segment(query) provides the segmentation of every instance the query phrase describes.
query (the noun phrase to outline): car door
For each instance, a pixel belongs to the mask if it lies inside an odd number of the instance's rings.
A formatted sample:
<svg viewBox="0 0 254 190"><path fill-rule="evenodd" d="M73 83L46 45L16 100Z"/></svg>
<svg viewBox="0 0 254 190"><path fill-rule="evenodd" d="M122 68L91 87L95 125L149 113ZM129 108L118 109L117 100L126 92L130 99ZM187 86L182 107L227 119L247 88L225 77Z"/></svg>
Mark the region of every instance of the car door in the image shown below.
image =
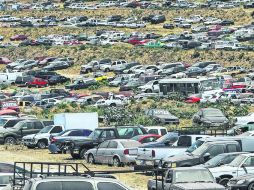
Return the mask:
<svg viewBox="0 0 254 190"><path fill-rule="evenodd" d="M249 157L245 159L245 160L240 166L237 170L237 176L239 176L247 174L254 174L254 156L249 156Z"/></svg>
<svg viewBox="0 0 254 190"><path fill-rule="evenodd" d="M35 133L33 129L34 127L32 122L24 122L20 129L20 133L21 137L32 134L36 134Z"/></svg>
<svg viewBox="0 0 254 190"><path fill-rule="evenodd" d="M98 146L96 151L94 157L96 163L105 163L105 151L108 146L109 142L110 141L105 141L103 142Z"/></svg>
<svg viewBox="0 0 254 190"><path fill-rule="evenodd" d="M113 162L113 157L116 153L118 145L118 143L116 141L112 140L108 143L110 144L108 146L105 150L105 160L104 158L105 164L112 164Z"/></svg>

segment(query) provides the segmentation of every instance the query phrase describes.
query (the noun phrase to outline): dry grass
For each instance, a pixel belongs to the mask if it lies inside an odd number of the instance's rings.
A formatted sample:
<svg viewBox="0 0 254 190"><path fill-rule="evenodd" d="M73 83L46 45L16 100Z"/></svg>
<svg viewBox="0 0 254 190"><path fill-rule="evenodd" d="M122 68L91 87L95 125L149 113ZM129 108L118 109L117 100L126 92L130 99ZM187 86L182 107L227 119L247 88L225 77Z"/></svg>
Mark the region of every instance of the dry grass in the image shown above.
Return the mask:
<svg viewBox="0 0 254 190"><path fill-rule="evenodd" d="M43 150L35 149L30 150L23 147L18 146L14 146L10 147L0 146L0 152L1 162L51 162L74 163L72 162L79 163L87 163L83 160L74 160L70 159L70 155L68 154L49 154L49 150ZM117 174L116 177L122 182L135 189L136 190L145 190L146 188L147 180L152 177L149 177L144 175L131 173L133 174ZM131 169L127 167L121 168L116 168L110 167L103 165L89 165L88 163L88 167L92 170L113 170L117 169L122 170Z"/></svg>

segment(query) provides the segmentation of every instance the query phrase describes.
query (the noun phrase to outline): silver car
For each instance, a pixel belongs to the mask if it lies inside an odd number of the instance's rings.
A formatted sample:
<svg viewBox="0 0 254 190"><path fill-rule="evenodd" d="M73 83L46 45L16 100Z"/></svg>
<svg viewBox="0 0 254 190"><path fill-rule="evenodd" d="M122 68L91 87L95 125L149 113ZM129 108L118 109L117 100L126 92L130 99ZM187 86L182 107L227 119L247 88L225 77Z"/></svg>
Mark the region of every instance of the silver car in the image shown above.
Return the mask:
<svg viewBox="0 0 254 190"><path fill-rule="evenodd" d="M137 154L137 149L141 144L138 142L134 140L122 139L116 139L112 140L108 140L102 143L96 148L91 149L86 152L85 157L88 163L94 164L95 163L106 164L116 166L121 166L127 164L131 164L135 163L135 161Z"/></svg>

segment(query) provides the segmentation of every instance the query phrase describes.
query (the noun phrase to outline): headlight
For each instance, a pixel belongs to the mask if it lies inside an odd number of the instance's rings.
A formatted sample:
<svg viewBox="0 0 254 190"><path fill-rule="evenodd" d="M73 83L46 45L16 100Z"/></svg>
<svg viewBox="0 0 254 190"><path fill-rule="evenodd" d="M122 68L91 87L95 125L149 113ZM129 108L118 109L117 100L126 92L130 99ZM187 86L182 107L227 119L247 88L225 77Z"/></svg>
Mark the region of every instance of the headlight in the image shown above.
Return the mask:
<svg viewBox="0 0 254 190"><path fill-rule="evenodd" d="M240 180L235 184L243 184L247 181L245 179L244 180Z"/></svg>

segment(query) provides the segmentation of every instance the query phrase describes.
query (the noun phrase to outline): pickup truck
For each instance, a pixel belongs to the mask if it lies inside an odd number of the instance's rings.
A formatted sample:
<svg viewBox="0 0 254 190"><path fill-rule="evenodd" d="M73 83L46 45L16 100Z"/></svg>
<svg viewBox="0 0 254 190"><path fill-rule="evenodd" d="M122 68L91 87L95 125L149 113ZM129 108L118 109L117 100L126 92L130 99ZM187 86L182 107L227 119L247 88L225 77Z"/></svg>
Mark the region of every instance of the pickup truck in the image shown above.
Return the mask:
<svg viewBox="0 0 254 190"><path fill-rule="evenodd" d="M218 167L212 168L209 169L213 176L217 179L218 179L217 182L222 185L226 186L230 179L233 178L247 174L254 174L254 154L252 153L248 154L242 154L238 156L230 163L229 164Z"/></svg>
<svg viewBox="0 0 254 190"><path fill-rule="evenodd" d="M68 151L69 151L73 159L74 158L84 158L86 151L95 147L106 140L115 139L129 139L135 136L140 135L147 134L146 130L142 127L136 126L118 126L116 127L98 128L93 131L89 136L88 138L78 139L67 141L66 140L65 145L60 146L64 149Z"/></svg>
<svg viewBox="0 0 254 190"><path fill-rule="evenodd" d="M169 133L154 142L145 144L144 146L138 148L138 151L136 161L137 165L135 167L136 170L151 169L155 167L157 167L161 164L163 159L169 157L179 154L185 153L188 147L189 147L197 140L203 137L208 137L205 135L181 135L176 142L175 141L173 145L171 142L172 137L174 137L173 135Z"/></svg>
<svg viewBox="0 0 254 190"><path fill-rule="evenodd" d="M225 190L225 187L216 183L216 181L209 170L205 168L172 168L167 171L163 180L149 180L148 183L148 190Z"/></svg>
<svg viewBox="0 0 254 190"><path fill-rule="evenodd" d="M239 143L236 141L231 141L233 140L229 141L207 141L205 142L199 147L190 153L191 152L189 152L185 154L181 154L171 157L165 159L163 165L163 167L187 167L205 163L206 162L210 159L222 153L236 152L240 152L241 151L241 147Z"/></svg>

